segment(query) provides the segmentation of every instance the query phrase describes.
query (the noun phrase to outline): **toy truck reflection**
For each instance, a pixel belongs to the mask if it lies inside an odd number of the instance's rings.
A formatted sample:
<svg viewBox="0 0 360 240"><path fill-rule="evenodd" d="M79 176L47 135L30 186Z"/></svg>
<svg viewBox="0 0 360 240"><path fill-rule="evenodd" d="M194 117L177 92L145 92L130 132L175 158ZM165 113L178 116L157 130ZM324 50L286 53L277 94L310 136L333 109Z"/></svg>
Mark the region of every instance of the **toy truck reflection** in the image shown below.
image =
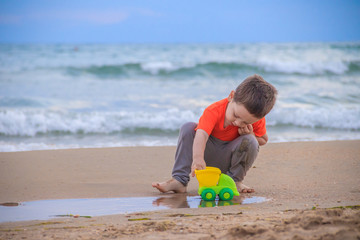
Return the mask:
<svg viewBox="0 0 360 240"><path fill-rule="evenodd" d="M207 201L211 201L215 200L217 194L219 195L219 199L224 201L232 199L234 195L239 197L239 193L237 190L236 185L233 179L229 176L225 174L222 174L220 169L215 167L206 167L206 169L200 170L194 170L199 184L198 194L202 197L203 200Z"/></svg>

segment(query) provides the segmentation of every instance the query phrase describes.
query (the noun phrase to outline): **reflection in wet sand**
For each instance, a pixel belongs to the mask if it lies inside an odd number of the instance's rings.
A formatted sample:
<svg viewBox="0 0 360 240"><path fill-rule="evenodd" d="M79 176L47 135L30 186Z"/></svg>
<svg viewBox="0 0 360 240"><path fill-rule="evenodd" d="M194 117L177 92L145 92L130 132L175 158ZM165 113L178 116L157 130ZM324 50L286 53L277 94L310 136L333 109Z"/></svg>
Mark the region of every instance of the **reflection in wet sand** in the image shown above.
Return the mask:
<svg viewBox="0 0 360 240"><path fill-rule="evenodd" d="M267 199L263 197L247 197L243 195L238 196L234 196L233 200L225 201L218 200L210 201L206 201L202 200L200 196L189 196L185 193L181 193L177 194L171 194L166 196L160 197L153 201L153 206L162 206L170 208L185 208L208 207L223 206L238 205L243 204L258 203L266 201Z"/></svg>
<svg viewBox="0 0 360 240"><path fill-rule="evenodd" d="M190 208L190 206L187 199L188 197L186 193L180 193L178 194L171 194L170 196L162 197L157 198L154 202L153 200L153 206L164 206L170 208Z"/></svg>
<svg viewBox="0 0 360 240"><path fill-rule="evenodd" d="M261 197L246 197L244 195L235 197L230 201L221 201L217 200L213 201L203 201L200 196L190 196L184 193L179 193L177 194L165 194L160 197L143 197L121 198L80 199L69 199L45 200L17 203L4 203L0 204L0 222L34 220L43 220L53 218L57 216L97 216L117 214L125 214L129 213L150 211L173 208L193 208L206 207L225 206L241 204L257 203L266 201L268 199Z"/></svg>

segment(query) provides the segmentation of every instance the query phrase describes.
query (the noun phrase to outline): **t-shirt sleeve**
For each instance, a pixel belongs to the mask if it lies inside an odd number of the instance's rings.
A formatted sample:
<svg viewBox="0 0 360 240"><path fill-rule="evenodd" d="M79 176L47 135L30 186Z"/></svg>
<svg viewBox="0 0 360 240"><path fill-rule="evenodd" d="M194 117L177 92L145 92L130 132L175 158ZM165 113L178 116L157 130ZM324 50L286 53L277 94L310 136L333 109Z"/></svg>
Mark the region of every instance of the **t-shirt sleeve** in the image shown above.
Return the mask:
<svg viewBox="0 0 360 240"><path fill-rule="evenodd" d="M264 116L263 118L256 122L252 124L253 128L253 130L254 134L258 137L261 137L265 135L266 133L266 121Z"/></svg>
<svg viewBox="0 0 360 240"><path fill-rule="evenodd" d="M215 113L207 108L206 110L205 108L203 115L200 117L198 126L197 126L195 130L201 129L203 130L210 136L217 122L217 117L216 113Z"/></svg>

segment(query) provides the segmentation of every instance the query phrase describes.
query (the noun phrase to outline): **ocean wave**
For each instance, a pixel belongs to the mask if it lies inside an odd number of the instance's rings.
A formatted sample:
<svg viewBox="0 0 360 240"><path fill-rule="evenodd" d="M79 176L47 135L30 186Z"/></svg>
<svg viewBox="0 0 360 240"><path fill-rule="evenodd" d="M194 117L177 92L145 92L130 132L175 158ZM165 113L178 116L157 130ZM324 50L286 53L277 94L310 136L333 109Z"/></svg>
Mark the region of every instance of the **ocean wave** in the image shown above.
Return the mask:
<svg viewBox="0 0 360 240"><path fill-rule="evenodd" d="M105 138L98 140L93 140L90 144L89 142L85 143L81 142L73 143L49 143L49 140L45 141L40 141L25 143L22 142L0 141L0 152L15 152L24 151L43 150L66 149L88 148L121 147L146 146L175 146L177 141L175 137L171 139L167 138L147 139L119 139L115 141L113 139L109 141Z"/></svg>
<svg viewBox="0 0 360 240"><path fill-rule="evenodd" d="M56 135L68 135L79 134L83 135L96 134L110 134L117 133L133 135L161 136L172 135L176 135L181 125L186 122L191 121L197 122L200 116L193 111L187 110L171 109L166 111L149 113L145 112L94 112L82 113L41 110L6 110L0 111L0 135L5 136L15 136L30 137L49 134ZM360 107L347 109L342 107L330 109L324 108L315 109L299 108L288 108L284 107L274 109L267 117L267 123L270 127L289 125L300 127L338 129L356 131L360 131Z"/></svg>
<svg viewBox="0 0 360 240"><path fill-rule="evenodd" d="M357 65L359 67L357 60L356 62L332 61L334 62L316 62L294 61L280 61L272 59L267 60L259 60L258 65L267 72L269 73L273 72L274 73L295 74L312 75L333 74L337 74L335 75L341 74L350 73L350 71L359 71L360 69L356 68Z"/></svg>
<svg viewBox="0 0 360 240"><path fill-rule="evenodd" d="M196 75L217 74L236 74L244 71L272 73L313 75L324 74L346 74L360 71L359 42L347 43L295 43L273 44L206 44L192 45L186 44L164 45L148 45L144 44L132 45L121 44L117 45L79 45L79 52L67 45L33 45L23 46L10 44L0 46L0 73L27 73L33 71L64 71L69 74L92 74L100 77L137 76L176 76L189 73Z"/></svg>
<svg viewBox="0 0 360 240"><path fill-rule="evenodd" d="M65 70L68 74L75 75L83 74L84 73L94 75L100 78L105 78L120 77L120 78L149 76L170 77L180 77L189 76L193 77L200 76L208 76L208 74L222 75L236 72L240 73L244 71L254 71L258 72L262 70L248 64L212 62L190 65L177 65L170 62L150 62L148 63L129 63L117 65L111 65L93 66L76 68L78 67L69 67Z"/></svg>
<svg viewBox="0 0 360 240"><path fill-rule="evenodd" d="M37 107L41 107L44 105L40 102L29 98L19 97L20 98L12 97L0 97L0 107Z"/></svg>
<svg viewBox="0 0 360 240"><path fill-rule="evenodd" d="M85 113L63 112L40 110L6 110L0 111L0 135L11 136L27 136L31 137L43 134L56 134L60 135L67 134L101 134L122 133L139 134L141 133L151 135L171 133L178 130L182 123L189 121L196 121L198 117L191 111L181 111L177 109L171 109L166 111L154 113L136 112L95 112Z"/></svg>
<svg viewBox="0 0 360 240"><path fill-rule="evenodd" d="M345 108L340 106L341 107L334 107L332 108L327 108L323 107L319 108L276 108L268 115L267 120L267 126L277 126L288 125L300 127L315 128L340 129L350 131L360 131L360 107Z"/></svg>
<svg viewBox="0 0 360 240"><path fill-rule="evenodd" d="M86 67L67 67L66 72L71 75L89 74L94 75L100 78L107 78L120 77L120 78L152 76L165 77L178 77L191 76L191 77L212 75L217 76L227 76L240 75L247 72L265 73L288 74L317 75L327 74L332 75L360 73L360 61L343 61L321 62L287 61L282 61L271 59L268 60L260 59L253 63L225 62L210 62L191 64L177 64L170 62L129 63L114 65L84 66Z"/></svg>
<svg viewBox="0 0 360 240"><path fill-rule="evenodd" d="M360 50L360 46L359 42L343 42L341 43L333 43L329 45L330 47L330 48L343 50L350 51L356 51Z"/></svg>
<svg viewBox="0 0 360 240"><path fill-rule="evenodd" d="M353 61L349 63L348 65L349 71L347 72L351 73L360 72L360 61Z"/></svg>

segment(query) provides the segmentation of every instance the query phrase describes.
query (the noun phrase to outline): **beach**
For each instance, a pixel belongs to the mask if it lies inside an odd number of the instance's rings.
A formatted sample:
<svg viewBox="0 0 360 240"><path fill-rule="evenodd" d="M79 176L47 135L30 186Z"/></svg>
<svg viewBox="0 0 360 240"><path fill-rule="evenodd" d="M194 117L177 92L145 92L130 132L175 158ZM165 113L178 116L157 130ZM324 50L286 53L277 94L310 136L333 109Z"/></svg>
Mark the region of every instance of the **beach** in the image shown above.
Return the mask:
<svg viewBox="0 0 360 240"><path fill-rule="evenodd" d="M80 217L55 218L48 220L21 221L0 223L0 239L140 239L323 239L360 239L360 233L360 140L355 140L339 141L270 143L261 148L257 159L245 178L244 184L255 188L255 193L241 194L240 199L254 196L267 198L268 201L250 204L236 204L228 206L189 208L183 207L186 196L196 196L198 184L196 178L191 180L186 194L162 194L150 186L153 181L163 181L170 178L175 152L175 146L95 148L0 153L0 203L19 203L29 201L53 199L110 198L135 197L155 197L154 205L164 205L167 209L86 218Z"/></svg>

